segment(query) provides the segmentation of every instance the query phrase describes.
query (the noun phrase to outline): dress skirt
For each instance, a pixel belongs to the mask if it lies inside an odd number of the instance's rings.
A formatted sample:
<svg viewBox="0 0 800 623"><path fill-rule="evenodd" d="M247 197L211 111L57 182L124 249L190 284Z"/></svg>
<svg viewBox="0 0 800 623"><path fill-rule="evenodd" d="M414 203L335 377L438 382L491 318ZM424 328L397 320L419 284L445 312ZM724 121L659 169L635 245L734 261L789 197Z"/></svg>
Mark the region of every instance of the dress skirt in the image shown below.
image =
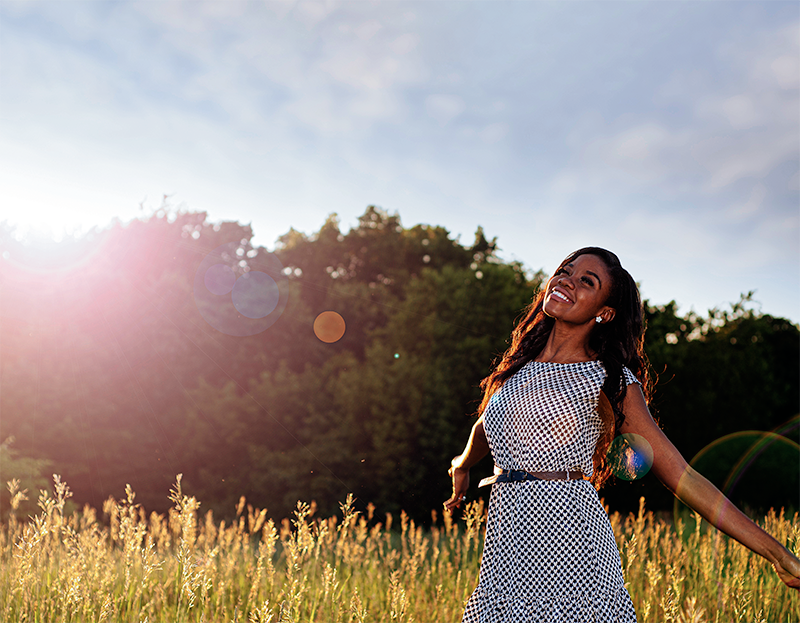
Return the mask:
<svg viewBox="0 0 800 623"><path fill-rule="evenodd" d="M594 488L587 480L566 481L531 481L495 483L492 488L479 584L468 601L463 616L463 623L636 623L636 615L629 595L624 585L620 557L609 520Z"/></svg>

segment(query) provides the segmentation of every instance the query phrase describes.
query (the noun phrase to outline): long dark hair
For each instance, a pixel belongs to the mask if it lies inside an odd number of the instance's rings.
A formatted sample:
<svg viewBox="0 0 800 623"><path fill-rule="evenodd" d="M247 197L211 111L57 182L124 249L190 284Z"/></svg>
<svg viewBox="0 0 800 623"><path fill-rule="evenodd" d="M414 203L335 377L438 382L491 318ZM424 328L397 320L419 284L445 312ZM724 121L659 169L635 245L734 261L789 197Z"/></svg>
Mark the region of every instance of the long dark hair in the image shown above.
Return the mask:
<svg viewBox="0 0 800 623"><path fill-rule="evenodd" d="M601 259L609 272L611 287L605 304L616 311L613 321L597 324L590 334L589 347L597 356L607 373L602 390L610 404L610 410L599 405L598 412L604 425L593 456L594 471L591 481L598 489L610 475L606 459L607 448L626 418L621 408L628 388L623 378L623 366L628 367L641 383L645 397L649 400L651 383L648 363L644 348L644 318L641 300L637 285L613 252L597 247L585 247L570 254L559 266L559 270L582 255L594 255ZM556 320L545 314L543 308L546 291L541 289L526 310L523 318L512 332L510 346L490 375L481 382L483 397L478 413L483 412L491 397L505 382L527 363L535 359L542 352Z"/></svg>

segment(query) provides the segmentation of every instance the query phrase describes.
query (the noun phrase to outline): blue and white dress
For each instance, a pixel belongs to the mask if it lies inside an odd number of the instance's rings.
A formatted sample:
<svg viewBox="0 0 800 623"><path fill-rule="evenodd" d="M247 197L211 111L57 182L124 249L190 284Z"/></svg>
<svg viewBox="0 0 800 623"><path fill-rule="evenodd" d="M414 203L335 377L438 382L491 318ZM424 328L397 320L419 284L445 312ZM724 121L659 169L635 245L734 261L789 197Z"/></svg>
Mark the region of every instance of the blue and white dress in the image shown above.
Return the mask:
<svg viewBox="0 0 800 623"><path fill-rule="evenodd" d="M620 557L608 517L593 486L586 480L499 482L492 485L479 583L467 603L462 623L636 623L636 614L623 581ZM545 471L580 470L588 477L593 473L592 457L602 428L596 405L607 373L599 361L573 363L529 362L504 384L491 399L484 412L484 427L494 461L499 468L534 472ZM623 368L625 383L639 383L630 370Z"/></svg>

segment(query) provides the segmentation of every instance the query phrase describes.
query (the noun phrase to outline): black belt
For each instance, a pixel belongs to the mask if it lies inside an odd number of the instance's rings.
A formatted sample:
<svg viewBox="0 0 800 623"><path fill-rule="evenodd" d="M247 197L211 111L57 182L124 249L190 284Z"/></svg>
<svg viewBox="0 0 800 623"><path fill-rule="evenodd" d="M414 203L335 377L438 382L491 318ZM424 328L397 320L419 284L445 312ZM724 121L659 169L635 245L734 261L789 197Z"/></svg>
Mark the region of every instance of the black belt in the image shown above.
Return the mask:
<svg viewBox="0 0 800 623"><path fill-rule="evenodd" d="M495 468L495 474L480 481L478 486L481 487L497 483L508 482L566 480L581 480L585 478L581 471L571 471L530 472L519 470L512 470Z"/></svg>

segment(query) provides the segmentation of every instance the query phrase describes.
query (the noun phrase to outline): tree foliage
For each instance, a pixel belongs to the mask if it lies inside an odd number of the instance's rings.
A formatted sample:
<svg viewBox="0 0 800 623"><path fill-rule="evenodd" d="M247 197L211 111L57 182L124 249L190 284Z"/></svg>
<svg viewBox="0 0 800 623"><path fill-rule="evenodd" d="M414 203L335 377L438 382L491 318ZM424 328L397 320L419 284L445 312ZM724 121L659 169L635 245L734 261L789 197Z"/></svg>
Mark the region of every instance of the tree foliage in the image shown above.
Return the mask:
<svg viewBox="0 0 800 623"><path fill-rule="evenodd" d="M169 504L163 494L177 473L183 473L185 486L222 515L231 515L241 494L280 517L287 514L298 499L316 500L323 513L332 513L348 491L390 513L402 509L422 519L448 495L447 464L464 445L480 396L478 384L506 345L512 326L545 277L496 256L497 244L479 228L471 245L462 244L441 226L402 226L399 216L370 205L355 227L344 233L335 214L311 235L292 230L280 237L274 253L284 267L289 302L277 322L256 336L233 337L207 324L192 293L198 267L210 251L228 242L237 248L230 267L242 275L268 250L252 246L251 228L235 223L208 223L205 213L160 213L49 248L18 243L9 230L0 231L0 440L15 436L14 453L0 452L2 480L25 465L31 486L51 467L73 486L76 502L96 505L132 484L145 508L163 511ZM647 350L659 380L652 406L663 428L688 459L722 435L741 430L773 430L797 440L797 428L782 426L798 413L798 326L756 311L747 297L725 312L678 315L675 303L647 307ZM644 491L652 508L671 506L671 497L648 479L604 490L605 498L619 509L635 508ZM344 337L326 344L313 334L314 319L323 311L337 311L347 323ZM763 499L789 505L777 484Z"/></svg>

